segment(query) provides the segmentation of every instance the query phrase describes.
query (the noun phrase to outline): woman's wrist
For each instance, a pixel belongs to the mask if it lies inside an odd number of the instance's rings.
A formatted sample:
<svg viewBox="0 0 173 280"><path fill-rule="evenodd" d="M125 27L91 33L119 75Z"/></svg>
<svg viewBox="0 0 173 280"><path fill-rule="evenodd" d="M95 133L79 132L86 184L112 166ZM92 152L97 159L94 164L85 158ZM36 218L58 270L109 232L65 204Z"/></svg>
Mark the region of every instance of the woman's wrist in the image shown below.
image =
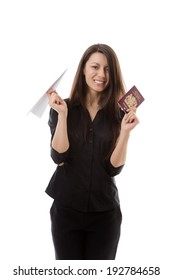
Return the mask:
<svg viewBox="0 0 173 280"><path fill-rule="evenodd" d="M120 132L119 138L123 139L127 139L128 140L130 136L130 131L122 130Z"/></svg>
<svg viewBox="0 0 173 280"><path fill-rule="evenodd" d="M58 120L66 120L67 118L67 112L59 112L58 115Z"/></svg>

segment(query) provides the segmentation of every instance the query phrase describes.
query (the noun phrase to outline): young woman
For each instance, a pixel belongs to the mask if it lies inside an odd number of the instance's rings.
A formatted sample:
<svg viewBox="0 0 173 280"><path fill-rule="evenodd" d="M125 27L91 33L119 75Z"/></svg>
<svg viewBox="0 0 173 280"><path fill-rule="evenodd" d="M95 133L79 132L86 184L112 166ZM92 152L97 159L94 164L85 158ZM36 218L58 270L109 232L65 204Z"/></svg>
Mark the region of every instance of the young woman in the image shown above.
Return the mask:
<svg viewBox="0 0 173 280"><path fill-rule="evenodd" d="M125 115L118 105L118 101L125 92L121 71L118 59L114 51L110 46L103 44L96 44L89 47L84 53L79 63L72 87L71 93L69 98L64 100L52 89L48 91L50 110L49 124L52 136L51 141L51 157L57 165L56 170L52 177L46 190L47 194L51 196L54 200L53 204L50 211L51 217L53 242L55 250L56 259L65 260L111 260L115 259L118 244L120 235L120 230L122 218L118 193L114 177L120 173L125 163L128 142L131 130L139 123L134 110L130 109Z"/></svg>

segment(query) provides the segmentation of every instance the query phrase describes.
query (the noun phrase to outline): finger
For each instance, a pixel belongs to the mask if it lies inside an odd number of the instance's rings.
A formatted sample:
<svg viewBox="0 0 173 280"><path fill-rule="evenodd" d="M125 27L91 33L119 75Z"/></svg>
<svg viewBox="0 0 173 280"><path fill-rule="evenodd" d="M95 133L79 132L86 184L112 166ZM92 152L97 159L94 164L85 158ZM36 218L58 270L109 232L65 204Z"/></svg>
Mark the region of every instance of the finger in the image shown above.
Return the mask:
<svg viewBox="0 0 173 280"><path fill-rule="evenodd" d="M56 89L51 88L45 93L49 96L50 96L54 93L56 93L57 94L55 90Z"/></svg>
<svg viewBox="0 0 173 280"><path fill-rule="evenodd" d="M126 122L131 116L135 115L134 111L131 110L125 114L125 117L124 115Z"/></svg>
<svg viewBox="0 0 173 280"><path fill-rule="evenodd" d="M125 111L128 113L131 111L136 112L137 108L134 106L129 108Z"/></svg>
<svg viewBox="0 0 173 280"><path fill-rule="evenodd" d="M65 101L57 94L59 102L63 103Z"/></svg>
<svg viewBox="0 0 173 280"><path fill-rule="evenodd" d="M58 96L55 92L52 92L51 95L48 95L49 100L49 104L51 107L55 104L59 104L60 102Z"/></svg>
<svg viewBox="0 0 173 280"><path fill-rule="evenodd" d="M127 123L131 123L135 120L136 116L136 114L132 111L128 113L126 119L125 119Z"/></svg>

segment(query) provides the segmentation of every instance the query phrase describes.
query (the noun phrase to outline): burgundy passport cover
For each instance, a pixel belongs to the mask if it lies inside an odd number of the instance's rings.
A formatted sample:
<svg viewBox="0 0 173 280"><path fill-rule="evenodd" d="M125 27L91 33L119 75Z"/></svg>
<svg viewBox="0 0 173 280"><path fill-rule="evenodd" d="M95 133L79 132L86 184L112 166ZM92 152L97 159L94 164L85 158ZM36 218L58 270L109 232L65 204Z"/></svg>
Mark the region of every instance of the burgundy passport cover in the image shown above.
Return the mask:
<svg viewBox="0 0 173 280"><path fill-rule="evenodd" d="M136 87L137 86L133 86L118 102L121 107L125 113L126 111L126 110L132 107L138 107L144 100L144 98Z"/></svg>

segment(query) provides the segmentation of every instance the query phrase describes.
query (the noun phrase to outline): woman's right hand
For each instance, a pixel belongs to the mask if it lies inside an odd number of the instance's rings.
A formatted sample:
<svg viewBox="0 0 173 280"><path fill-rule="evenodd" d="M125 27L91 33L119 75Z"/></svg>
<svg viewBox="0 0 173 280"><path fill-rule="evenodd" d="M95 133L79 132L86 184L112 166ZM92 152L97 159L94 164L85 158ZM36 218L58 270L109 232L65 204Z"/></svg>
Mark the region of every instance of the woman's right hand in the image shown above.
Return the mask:
<svg viewBox="0 0 173 280"><path fill-rule="evenodd" d="M54 110L58 112L59 115L63 115L67 116L68 112L67 104L66 103L57 93L53 88L51 88L47 91L47 95L49 99L49 106L54 109Z"/></svg>

